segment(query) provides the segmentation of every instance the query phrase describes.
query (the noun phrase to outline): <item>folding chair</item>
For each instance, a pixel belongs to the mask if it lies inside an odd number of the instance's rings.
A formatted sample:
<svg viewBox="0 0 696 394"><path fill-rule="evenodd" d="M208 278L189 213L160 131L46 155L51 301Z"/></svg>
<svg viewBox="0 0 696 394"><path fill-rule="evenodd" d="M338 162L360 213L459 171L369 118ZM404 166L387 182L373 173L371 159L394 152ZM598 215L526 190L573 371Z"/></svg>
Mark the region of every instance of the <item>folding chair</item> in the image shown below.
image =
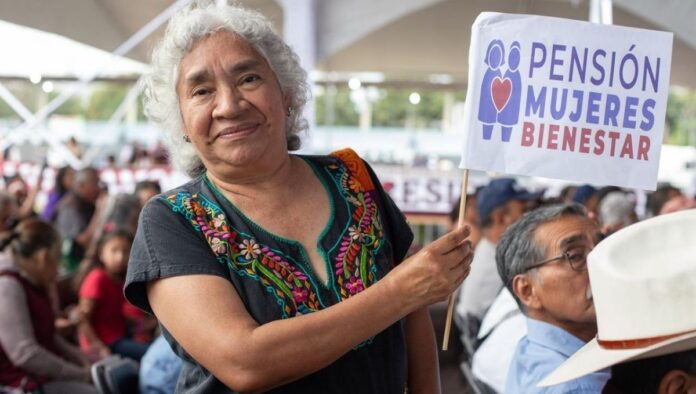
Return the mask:
<svg viewBox="0 0 696 394"><path fill-rule="evenodd" d="M137 362L133 360L114 355L106 358L94 364L91 369L91 374L93 382L100 394L138 394L138 376L139 366Z"/></svg>

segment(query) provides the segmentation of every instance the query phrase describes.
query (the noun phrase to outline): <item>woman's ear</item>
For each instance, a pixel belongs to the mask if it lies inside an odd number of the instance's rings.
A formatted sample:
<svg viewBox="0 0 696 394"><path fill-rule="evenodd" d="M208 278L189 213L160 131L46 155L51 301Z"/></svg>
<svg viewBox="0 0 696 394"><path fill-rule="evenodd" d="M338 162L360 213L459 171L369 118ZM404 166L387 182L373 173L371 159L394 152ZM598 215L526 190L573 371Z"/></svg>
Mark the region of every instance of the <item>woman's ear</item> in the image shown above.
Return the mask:
<svg viewBox="0 0 696 394"><path fill-rule="evenodd" d="M538 298L534 281L529 274L520 274L513 277L512 289L515 295L528 310L540 309L541 303Z"/></svg>
<svg viewBox="0 0 696 394"><path fill-rule="evenodd" d="M696 393L696 377L682 370L671 370L664 375L661 380L658 389L658 394L692 394Z"/></svg>
<svg viewBox="0 0 696 394"><path fill-rule="evenodd" d="M289 95L285 94L283 96L283 106L286 116L291 116L293 110L294 110L291 106L291 100Z"/></svg>

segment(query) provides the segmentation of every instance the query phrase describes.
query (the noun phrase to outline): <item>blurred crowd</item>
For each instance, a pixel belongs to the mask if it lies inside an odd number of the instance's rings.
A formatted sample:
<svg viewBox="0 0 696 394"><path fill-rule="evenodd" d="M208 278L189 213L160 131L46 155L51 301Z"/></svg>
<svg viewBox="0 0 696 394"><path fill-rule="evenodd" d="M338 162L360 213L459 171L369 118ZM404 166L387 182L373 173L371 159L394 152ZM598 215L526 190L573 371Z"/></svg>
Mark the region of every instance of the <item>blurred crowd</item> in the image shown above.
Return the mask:
<svg viewBox="0 0 696 394"><path fill-rule="evenodd" d="M181 363L160 335L154 318L131 306L123 298L123 285L131 244L138 225L139 212L147 201L161 192L158 182L140 181L132 193L109 194L101 180L99 169L87 168L77 171L65 166L56 172L55 186L41 210L37 210L36 198L42 179L31 185L19 176L6 177L0 190L0 370L0 387L22 388L26 393L41 387L44 393L95 393L90 368L95 362L117 355L138 362L140 393L173 393ZM568 186L557 197L545 198L542 193L532 193L520 187L513 179L495 178L468 197L464 221L472 230L471 239L476 248L472 271L459 292L455 318L460 334L464 373L482 392L504 392L509 380L510 369L521 368L514 363L520 342L527 334L526 317L555 309L531 303L527 305L501 277L500 243L525 213L540 212L549 207L576 207L571 211L588 219L604 237L638 221L635 194L617 187ZM696 200L671 185L660 185L656 191L648 195L645 211L649 217L696 207ZM571 301L554 308L573 318ZM454 226L459 215L456 206L451 217ZM518 244L524 234L514 234ZM564 294L569 301L573 295ZM567 291L573 287L566 283Z"/></svg>
<svg viewBox="0 0 696 394"><path fill-rule="evenodd" d="M140 181L132 193L109 194L97 169L87 168L77 171L65 166L56 173L55 185L41 210L37 210L36 198L43 179L39 177L34 185L29 185L19 176L6 177L0 190L0 331L0 392L32 392L39 389L44 393L96 393L90 366L97 362L114 357L134 360L140 364L140 393L173 392L180 362L160 337L156 320L124 301L123 287L132 240L138 225L139 212L147 201L161 191L157 181Z"/></svg>

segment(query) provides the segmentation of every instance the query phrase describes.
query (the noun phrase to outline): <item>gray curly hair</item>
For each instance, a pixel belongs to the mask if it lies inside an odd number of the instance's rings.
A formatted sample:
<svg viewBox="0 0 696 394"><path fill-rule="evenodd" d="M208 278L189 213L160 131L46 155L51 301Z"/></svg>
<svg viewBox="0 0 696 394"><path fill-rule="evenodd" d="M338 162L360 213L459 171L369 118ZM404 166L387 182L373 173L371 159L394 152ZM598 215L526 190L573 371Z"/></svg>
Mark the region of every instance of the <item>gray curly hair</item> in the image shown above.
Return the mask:
<svg viewBox="0 0 696 394"><path fill-rule="evenodd" d="M306 72L301 68L298 56L274 31L270 22L259 12L243 8L235 4L218 6L214 0L198 0L179 11L171 18L163 38L155 47L152 54L151 71L143 78L144 102L145 112L149 118L160 126L167 134L164 142L168 149L171 161L175 167L194 177L199 175L205 171L205 166L192 145L182 140L185 132L176 90L180 62L191 50L197 42L219 31L228 31L245 40L266 59L276 76L284 96L288 98L290 110L285 129L288 150L297 150L300 146L299 133L307 129L308 125L302 114L310 93Z"/></svg>

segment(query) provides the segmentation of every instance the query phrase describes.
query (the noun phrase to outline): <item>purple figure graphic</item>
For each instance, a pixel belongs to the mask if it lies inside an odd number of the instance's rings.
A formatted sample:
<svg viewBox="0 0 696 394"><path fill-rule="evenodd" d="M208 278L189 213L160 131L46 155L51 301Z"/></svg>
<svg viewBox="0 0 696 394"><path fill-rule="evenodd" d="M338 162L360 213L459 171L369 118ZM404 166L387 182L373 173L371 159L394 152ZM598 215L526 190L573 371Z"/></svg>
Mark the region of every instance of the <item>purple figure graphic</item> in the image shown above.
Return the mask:
<svg viewBox="0 0 696 394"><path fill-rule="evenodd" d="M509 51L507 64L508 68L503 77L502 81L503 87L510 85L510 92L504 106L499 111L497 121L502 127L502 141L508 142L511 136L512 126L517 124L519 119L519 113L521 97L521 80L520 73L518 69L520 62L520 43L516 41L511 44Z"/></svg>
<svg viewBox="0 0 696 394"><path fill-rule="evenodd" d="M496 101L494 95L494 81L502 81L501 76L500 68L504 63L504 46L501 40L496 40L491 41L486 52L486 56L484 62L488 67L483 77L480 98L478 120L483 123L483 137L486 141L491 139L493 128L497 121L498 112L500 108L496 105Z"/></svg>

